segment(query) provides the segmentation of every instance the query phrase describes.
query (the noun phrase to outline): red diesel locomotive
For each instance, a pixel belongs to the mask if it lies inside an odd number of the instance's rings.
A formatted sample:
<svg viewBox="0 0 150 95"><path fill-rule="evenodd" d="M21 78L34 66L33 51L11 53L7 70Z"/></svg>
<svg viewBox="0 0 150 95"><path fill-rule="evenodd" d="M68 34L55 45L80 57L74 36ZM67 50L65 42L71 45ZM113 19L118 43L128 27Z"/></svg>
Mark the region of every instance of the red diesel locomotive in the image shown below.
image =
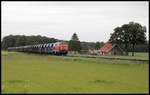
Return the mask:
<svg viewBox="0 0 150 95"><path fill-rule="evenodd" d="M68 43L60 42L56 42L53 47L53 53L57 55L66 54L67 54L68 50Z"/></svg>

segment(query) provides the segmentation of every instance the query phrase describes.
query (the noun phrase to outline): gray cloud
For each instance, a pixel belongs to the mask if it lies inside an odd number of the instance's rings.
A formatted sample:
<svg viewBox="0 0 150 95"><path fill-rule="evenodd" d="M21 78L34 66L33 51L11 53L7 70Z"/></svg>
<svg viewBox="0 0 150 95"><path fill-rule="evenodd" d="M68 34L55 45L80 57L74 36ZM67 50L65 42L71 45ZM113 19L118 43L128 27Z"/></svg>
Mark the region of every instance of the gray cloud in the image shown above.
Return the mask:
<svg viewBox="0 0 150 95"><path fill-rule="evenodd" d="M54 37L59 39L70 40L71 36L75 31L78 35L80 40L83 41L94 41L92 42L101 41L105 41L105 42L109 39L110 35L115 27L120 26L125 23L129 23L129 21L134 21L146 26L148 31L149 31L148 22L148 2L76 2L23 2L9 2L3 1L2 4L2 37L11 34L37 35L41 35L49 37ZM148 37L148 32L147 35Z"/></svg>

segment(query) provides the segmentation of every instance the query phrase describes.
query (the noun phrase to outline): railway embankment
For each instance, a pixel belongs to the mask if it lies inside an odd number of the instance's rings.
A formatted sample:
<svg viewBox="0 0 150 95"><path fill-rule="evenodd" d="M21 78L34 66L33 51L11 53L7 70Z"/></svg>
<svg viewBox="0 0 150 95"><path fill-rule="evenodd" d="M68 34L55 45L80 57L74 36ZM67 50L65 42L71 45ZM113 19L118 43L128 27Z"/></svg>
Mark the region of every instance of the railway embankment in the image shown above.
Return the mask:
<svg viewBox="0 0 150 95"><path fill-rule="evenodd" d="M113 61L111 60L116 60L129 61L135 62L146 63L148 64L149 62L149 60L135 59L131 59L117 58L109 58L103 57L99 57L85 56L65 56L68 57L77 57L86 58L93 59L104 60Z"/></svg>

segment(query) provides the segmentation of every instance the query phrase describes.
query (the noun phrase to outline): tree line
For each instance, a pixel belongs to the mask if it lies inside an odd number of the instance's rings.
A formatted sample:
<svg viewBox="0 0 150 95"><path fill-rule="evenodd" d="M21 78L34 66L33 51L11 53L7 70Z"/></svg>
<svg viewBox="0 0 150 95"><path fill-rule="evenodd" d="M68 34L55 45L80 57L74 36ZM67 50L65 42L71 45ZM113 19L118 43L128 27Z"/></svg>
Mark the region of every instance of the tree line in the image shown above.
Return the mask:
<svg viewBox="0 0 150 95"><path fill-rule="evenodd" d="M18 35L7 35L9 36L5 36L2 40L1 45L2 43L1 47L3 50L7 50L8 47L15 47L29 45L41 44L46 43L51 43L59 41L57 40L59 39L44 37L46 36L39 36L41 35L36 36L32 36Z"/></svg>
<svg viewBox="0 0 150 95"><path fill-rule="evenodd" d="M53 43L59 41L63 41L58 39L52 38L50 38L45 36L41 36L39 35L35 36L31 35L33 36L17 35L7 35L9 36L5 36L2 40L1 45L1 49L3 50L7 50L8 47L15 47L29 45L43 44L48 43ZM70 46L69 50L71 51L75 51L79 52L80 50L84 50L95 49L99 48L103 46L104 42L80 42L78 37L76 33L74 33L73 36L72 36L70 41L64 40L69 43L69 48Z"/></svg>
<svg viewBox="0 0 150 95"><path fill-rule="evenodd" d="M79 53L80 50L84 50L95 49L99 49L106 43L102 42L95 42L97 43L91 42L80 42L80 41L76 33L75 32L72 36L70 41L69 42L69 50L72 51L78 51Z"/></svg>

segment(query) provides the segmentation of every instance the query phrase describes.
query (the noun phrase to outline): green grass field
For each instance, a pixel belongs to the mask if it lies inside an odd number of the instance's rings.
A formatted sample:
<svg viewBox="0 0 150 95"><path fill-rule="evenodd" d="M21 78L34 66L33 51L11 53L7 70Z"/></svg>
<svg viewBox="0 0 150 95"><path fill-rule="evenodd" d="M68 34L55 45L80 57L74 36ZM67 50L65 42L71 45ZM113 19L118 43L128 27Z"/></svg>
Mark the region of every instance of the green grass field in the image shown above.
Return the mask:
<svg viewBox="0 0 150 95"><path fill-rule="evenodd" d="M78 58L66 58L55 56L46 56L42 55L30 54L14 52L8 52L2 51L2 62L1 66L2 70L2 81L1 79L2 94L5 93L101 93L99 94L106 93L148 93L149 91L149 64L145 64L129 62L125 61L100 61L92 59Z"/></svg>
<svg viewBox="0 0 150 95"><path fill-rule="evenodd" d="M134 59L145 60L149 60L149 53L139 52L140 53L136 52L135 51L135 55L133 57L132 54L133 53L129 52L129 56L124 56L126 55L122 56L113 56L99 55L91 55L87 54L89 55L85 54L77 54L79 53L75 54L69 53L68 56L83 56L96 57L100 57L111 58L115 58L128 59Z"/></svg>

